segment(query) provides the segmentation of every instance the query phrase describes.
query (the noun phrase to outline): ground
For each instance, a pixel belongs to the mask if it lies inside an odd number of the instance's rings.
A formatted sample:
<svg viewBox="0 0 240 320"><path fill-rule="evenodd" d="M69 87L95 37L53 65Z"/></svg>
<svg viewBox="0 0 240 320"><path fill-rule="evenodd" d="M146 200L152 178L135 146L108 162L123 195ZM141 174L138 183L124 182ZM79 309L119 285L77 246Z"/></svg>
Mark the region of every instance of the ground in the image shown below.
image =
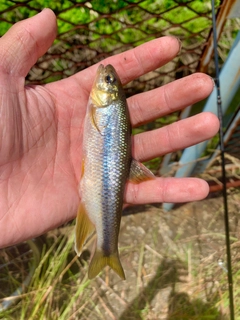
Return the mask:
<svg viewBox="0 0 240 320"><path fill-rule="evenodd" d="M164 212L161 205L150 205L131 207L124 209L119 238L120 257L126 276L126 281L121 280L111 269L107 268L97 277L91 281L87 279L87 271L90 253L93 241L88 244L80 258L75 255L73 244L74 224L68 224L47 234L44 238L44 245L30 284L24 288L22 283L29 272L29 255L36 251L32 246L30 251L27 243L1 251L0 259L1 274L0 279L1 294L0 299L0 308L2 302L13 301L4 314L0 314L0 319L63 320L86 319L97 320L101 319L120 320L229 320L228 280L226 252L223 200L221 194L212 193L208 198L202 201L179 205L169 212ZM235 320L240 319L240 294L238 288L240 277L240 213L240 191L236 188L228 191L228 199L234 295L235 301ZM23 294L17 290L18 299L9 296L18 288L24 289Z"/></svg>
<svg viewBox="0 0 240 320"><path fill-rule="evenodd" d="M108 319L164 319L168 320L179 319L228 319L227 298L223 299L223 295L227 295L227 283L224 216L223 203L221 196L212 195L207 200L181 205L169 212L165 212L158 206L150 205L125 209L122 221L119 242L121 259L126 275L126 281L122 281L109 270L105 271L100 278L94 280L96 290L101 297L100 304ZM234 271L239 268L239 260L237 252L240 228L239 221L240 195L229 191L229 202L230 228L232 239L232 258ZM95 313L91 313L91 319L100 319Z"/></svg>

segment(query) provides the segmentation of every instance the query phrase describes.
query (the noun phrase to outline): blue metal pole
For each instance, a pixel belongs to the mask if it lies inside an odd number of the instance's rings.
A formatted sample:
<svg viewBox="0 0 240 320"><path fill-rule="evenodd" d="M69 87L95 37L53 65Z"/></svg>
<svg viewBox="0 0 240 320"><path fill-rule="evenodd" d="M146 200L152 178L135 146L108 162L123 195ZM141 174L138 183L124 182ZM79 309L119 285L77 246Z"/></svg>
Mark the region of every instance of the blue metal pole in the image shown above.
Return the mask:
<svg viewBox="0 0 240 320"><path fill-rule="evenodd" d="M227 110L227 109L240 86L240 30L229 53L228 57L221 70L220 75L220 81L222 85L221 91L222 101L222 107L223 115ZM190 176L196 166L196 162L200 157L204 151L207 145L208 141L203 142L185 149L183 153L179 162L180 168L176 171L175 177L185 177ZM216 86L208 99L202 112L211 112L217 115ZM173 203L163 203L163 208L168 211L173 207Z"/></svg>

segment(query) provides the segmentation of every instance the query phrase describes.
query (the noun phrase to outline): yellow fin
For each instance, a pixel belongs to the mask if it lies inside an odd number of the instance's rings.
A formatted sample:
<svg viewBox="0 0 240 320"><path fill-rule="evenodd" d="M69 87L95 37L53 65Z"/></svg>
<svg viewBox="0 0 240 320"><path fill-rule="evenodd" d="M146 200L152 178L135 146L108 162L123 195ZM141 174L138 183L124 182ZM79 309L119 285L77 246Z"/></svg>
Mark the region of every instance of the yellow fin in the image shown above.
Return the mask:
<svg viewBox="0 0 240 320"><path fill-rule="evenodd" d="M89 279L92 279L97 276L104 267L108 265L109 266L124 280L125 280L125 275L119 257L118 252L115 253L109 256L104 256L104 255L103 251L96 251L91 261L89 266L88 275Z"/></svg>
<svg viewBox="0 0 240 320"><path fill-rule="evenodd" d="M96 108L92 106L91 108L90 115L91 113L91 118L93 125L97 131L101 134L100 128L98 127L96 119Z"/></svg>
<svg viewBox="0 0 240 320"><path fill-rule="evenodd" d="M86 240L91 234L94 230L95 227L88 217L87 214L85 207L83 203L81 203L79 207L76 220L75 233L75 251L79 257L82 251L82 248Z"/></svg>
<svg viewBox="0 0 240 320"><path fill-rule="evenodd" d="M155 177L153 173L146 167L141 163L134 159L132 159L131 166L130 170L129 181L133 183L139 183L143 181L150 180L154 179Z"/></svg>
<svg viewBox="0 0 240 320"><path fill-rule="evenodd" d="M81 165L81 179L82 179L84 174L85 168L85 160L83 157Z"/></svg>

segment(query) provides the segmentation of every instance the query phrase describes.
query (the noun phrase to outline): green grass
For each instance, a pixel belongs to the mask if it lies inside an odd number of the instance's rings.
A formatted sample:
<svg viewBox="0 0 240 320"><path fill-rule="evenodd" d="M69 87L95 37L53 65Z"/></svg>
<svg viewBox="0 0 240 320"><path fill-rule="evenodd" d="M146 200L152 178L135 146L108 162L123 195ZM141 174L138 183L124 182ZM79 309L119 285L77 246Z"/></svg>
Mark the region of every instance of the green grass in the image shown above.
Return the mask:
<svg viewBox="0 0 240 320"><path fill-rule="evenodd" d="M127 281L122 281L107 268L93 282L87 279L87 263L83 260L76 257L73 248L73 227L66 227L47 235L45 244L42 248L40 260L29 285L25 291L21 293L17 302L0 314L1 319L63 320L68 319L148 319L153 320L161 313L166 315L166 320L193 320L197 319L210 320L227 320L228 310L228 297L226 272L217 265L216 256L224 257L224 247L220 246L210 255L200 256L200 247L208 244L209 240L205 242L205 238L210 239L213 244L219 241L224 242L222 231L217 232L201 229L199 235L195 236L188 235L180 230L183 225L180 224L176 234L171 237L171 228L165 221L166 215L155 208L152 225L147 226L146 233L140 235L130 236L131 244L120 246L120 254L127 277ZM239 283L240 279L238 252L239 243L237 237L232 236L233 260L233 273L234 283ZM236 285L234 292L236 315L240 313L240 291ZM123 219L126 225L130 225L137 231L138 227L130 215ZM15 280L9 268L8 282L15 288L20 282L13 284ZM142 212L139 227L143 223L147 213ZM179 216L178 212L171 212L173 218ZM189 219L194 222L194 215ZM169 297L164 303L164 297ZM166 308L161 307L161 302Z"/></svg>
<svg viewBox="0 0 240 320"><path fill-rule="evenodd" d="M76 257L73 253L73 237L71 232L71 238L61 235L57 238L48 240L52 245L43 247L40 262L36 268L31 281L26 291L20 295L20 301L9 309L0 314L0 319L19 319L23 320L28 319L69 319L73 313L80 309L88 297L86 289L90 282L86 276L86 272L82 272L83 267ZM9 281L14 281L10 274Z"/></svg>

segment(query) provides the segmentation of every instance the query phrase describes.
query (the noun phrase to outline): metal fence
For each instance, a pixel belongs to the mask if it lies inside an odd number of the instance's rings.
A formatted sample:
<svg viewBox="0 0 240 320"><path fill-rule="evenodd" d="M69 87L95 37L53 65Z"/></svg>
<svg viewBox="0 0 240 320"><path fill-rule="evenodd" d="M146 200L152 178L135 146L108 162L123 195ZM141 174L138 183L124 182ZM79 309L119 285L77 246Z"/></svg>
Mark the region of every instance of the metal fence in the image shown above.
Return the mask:
<svg viewBox="0 0 240 320"><path fill-rule="evenodd" d="M2 0L0 4L0 35L4 34L15 22L29 17L39 12L45 7L51 8L57 16L58 32L57 38L46 54L41 57L29 73L26 80L29 83L45 83L65 78L109 56L135 47L152 39L166 35L178 36L182 43L182 50L175 59L164 66L133 81L125 87L126 95L130 96L139 92L150 90L197 71L202 71L206 72L214 77L214 68L210 48L212 24L211 17L211 0L121 0L117 1L105 0L84 1L80 0L55 1L43 0ZM215 0L218 16L219 36L218 48L221 66L225 60L240 26L240 19L226 19L232 4L236 0ZM141 129L146 130L161 126L174 121L180 116L177 111L172 117L167 117L146 125ZM178 161L180 153L175 153L170 161ZM210 57L207 61L206 56Z"/></svg>
<svg viewBox="0 0 240 320"><path fill-rule="evenodd" d="M140 78L132 83L126 89L128 95L141 91L152 89L158 86L191 73L195 72L199 69L199 65L203 51L206 46L211 28L211 7L210 0L199 1L195 0L164 0L156 1L148 0L94 1L53 1L40 0L13 1L0 1L0 30L1 36L15 22L24 19L37 13L45 7L49 7L56 13L59 32L56 41L44 56L40 58L27 77L27 81L38 83L48 82L67 77L107 57L134 47L149 40L166 35L175 35L182 41L182 49L180 54L171 62L160 69ZM219 41L219 52L222 64L225 59L233 40L233 35L236 30L236 22L229 20L226 25ZM212 73L211 63L207 72ZM221 0L216 1L218 8Z"/></svg>

